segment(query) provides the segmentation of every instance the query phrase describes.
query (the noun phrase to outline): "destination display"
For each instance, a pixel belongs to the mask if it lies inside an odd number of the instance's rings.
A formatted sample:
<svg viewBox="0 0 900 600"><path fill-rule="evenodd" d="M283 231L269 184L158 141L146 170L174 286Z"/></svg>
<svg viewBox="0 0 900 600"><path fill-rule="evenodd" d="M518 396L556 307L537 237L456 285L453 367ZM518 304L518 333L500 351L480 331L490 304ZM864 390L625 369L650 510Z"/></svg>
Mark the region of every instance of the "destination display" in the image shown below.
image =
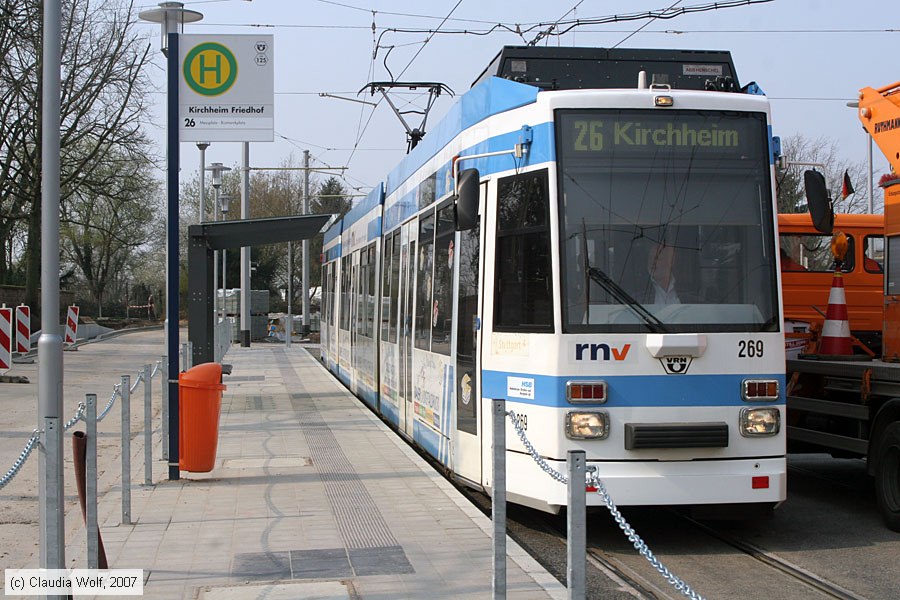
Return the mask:
<svg viewBox="0 0 900 600"><path fill-rule="evenodd" d="M232 142L270 141L274 140L274 106L273 35L219 35L215 36L183 35L180 41L181 84L179 88L179 135L181 141Z"/></svg>
<svg viewBox="0 0 900 600"><path fill-rule="evenodd" d="M575 157L586 154L616 154L636 152L643 154L664 149L669 154L694 156L700 153L732 154L737 153L744 154L759 151L761 137L758 119L752 114L733 116L715 113L679 112L667 111L663 114L650 114L646 111L618 111L612 115L598 111L586 112L563 112L560 118L562 153Z"/></svg>

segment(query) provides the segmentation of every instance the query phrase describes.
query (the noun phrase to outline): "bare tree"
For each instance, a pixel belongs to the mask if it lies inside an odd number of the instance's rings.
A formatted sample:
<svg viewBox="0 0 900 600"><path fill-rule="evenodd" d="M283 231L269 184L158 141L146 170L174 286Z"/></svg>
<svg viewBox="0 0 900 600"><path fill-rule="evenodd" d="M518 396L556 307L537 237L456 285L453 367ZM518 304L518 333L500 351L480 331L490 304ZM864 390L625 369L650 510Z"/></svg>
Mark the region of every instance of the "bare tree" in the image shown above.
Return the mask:
<svg viewBox="0 0 900 600"><path fill-rule="evenodd" d="M63 206L63 215L61 232L63 253L83 274L86 285L97 304L98 316L102 317L104 294L110 284L122 278L139 250L150 241L151 230L148 226L152 219L158 199L159 182L152 178L146 161L139 156L122 155L117 158L109 156L104 159L104 168L94 170L95 182L105 182L100 194L94 186L77 187Z"/></svg>
<svg viewBox="0 0 900 600"><path fill-rule="evenodd" d="M119 173L118 167L123 156L149 162L149 143L141 131L141 122L147 111L147 97L150 87L144 72L150 58L150 44L134 29L135 18L132 3L126 0L63 0L61 98L61 206L63 214L74 214L67 206L74 198L104 198ZM6 51L0 63L0 173L0 198L4 199L0 219L0 235L25 227L27 233L25 257L26 302L36 307L40 272L41 174L41 100L42 2L38 0L0 0L0 50Z"/></svg>
<svg viewBox="0 0 900 600"><path fill-rule="evenodd" d="M864 183L867 178L867 168L864 161L855 162L846 160L840 156L837 142L826 137L811 139L801 134L797 134L784 140L783 153L788 165L776 171L779 213L805 212L805 193L803 185L803 171L812 167L804 166L791 166L790 162L817 163L823 165L827 187L834 202L834 210L838 213L863 213L867 211L868 199L868 190ZM842 185L845 171L849 177L855 192L843 200L842 196ZM875 212L879 212L879 207L883 205L883 198L876 196L874 204Z"/></svg>

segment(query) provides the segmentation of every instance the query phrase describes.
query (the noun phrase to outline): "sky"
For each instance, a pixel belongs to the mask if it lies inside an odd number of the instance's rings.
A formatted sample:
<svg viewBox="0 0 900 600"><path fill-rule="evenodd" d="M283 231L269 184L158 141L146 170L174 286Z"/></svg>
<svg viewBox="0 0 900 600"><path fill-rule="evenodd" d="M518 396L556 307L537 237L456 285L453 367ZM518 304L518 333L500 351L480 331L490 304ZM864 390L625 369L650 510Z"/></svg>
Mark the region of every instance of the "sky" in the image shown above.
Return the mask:
<svg viewBox="0 0 900 600"><path fill-rule="evenodd" d="M465 92L503 45L522 45L533 40L540 29L524 32L534 24L582 20L713 4L712 0L517 0L211 0L185 1L185 8L203 13L202 21L185 25L184 34L273 34L275 81L275 140L250 144L251 168L279 167L292 155L298 165L305 149L310 151L312 167L348 167L341 173L346 186L361 194L386 177L407 151L405 130L389 106L382 100L376 107L351 100L379 101L380 97L358 92L371 81L420 81L444 83L458 95ZM868 141L853 108L848 107L863 86L879 87L900 80L896 57L900 39L900 23L895 0L775 0L768 2L687 14L666 20L645 19L575 27L563 35L542 37L538 45L730 50L741 84L755 81L771 99L774 133L784 138L800 133L808 139L834 141L845 159L865 163ZM160 87L147 128L163 156L165 137L164 57L155 52L153 80ZM206 150L206 161L236 166L241 160L240 143L214 143ZM181 181L197 173L201 160L194 143L181 143ZM444 94L438 98L427 120L426 131L431 130L456 99ZM425 106L423 95L406 93L395 97L404 109ZM875 179L889 167L876 145L873 151ZM159 45L159 24L140 23L154 45ZM504 25L488 35L462 34L463 30L483 32L498 24ZM154 3L136 4L138 11L157 7ZM400 33L390 28L417 30Z"/></svg>

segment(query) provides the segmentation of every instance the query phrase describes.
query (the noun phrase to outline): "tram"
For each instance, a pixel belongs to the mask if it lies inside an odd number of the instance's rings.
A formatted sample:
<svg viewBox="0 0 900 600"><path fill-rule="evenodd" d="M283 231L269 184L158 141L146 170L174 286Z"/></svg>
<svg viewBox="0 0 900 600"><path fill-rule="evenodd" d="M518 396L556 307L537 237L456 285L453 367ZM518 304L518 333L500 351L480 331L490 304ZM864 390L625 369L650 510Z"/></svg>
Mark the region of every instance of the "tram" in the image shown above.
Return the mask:
<svg viewBox="0 0 900 600"><path fill-rule="evenodd" d="M772 507L785 500L785 362L769 101L754 83L741 87L728 51L506 47L440 122L370 194L324 234L321 359L359 398L461 481L486 492L491 489L491 399L504 399L537 451L551 466L564 473L567 450L582 449L618 505L727 505ZM552 512L566 504L566 488L543 472L518 440L510 420L507 424L507 493L510 501ZM599 497L589 493L588 504L601 504Z"/></svg>

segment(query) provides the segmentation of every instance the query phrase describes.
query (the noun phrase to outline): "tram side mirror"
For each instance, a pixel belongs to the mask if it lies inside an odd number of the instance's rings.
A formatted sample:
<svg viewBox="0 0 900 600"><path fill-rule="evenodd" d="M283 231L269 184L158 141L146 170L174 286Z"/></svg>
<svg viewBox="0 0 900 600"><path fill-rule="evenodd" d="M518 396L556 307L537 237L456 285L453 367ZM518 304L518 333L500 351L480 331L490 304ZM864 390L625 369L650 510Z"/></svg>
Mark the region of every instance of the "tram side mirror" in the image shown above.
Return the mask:
<svg viewBox="0 0 900 600"><path fill-rule="evenodd" d="M807 169L804 173L804 181L807 203L812 219L814 227L820 232L827 235L832 234L834 222L834 215L829 197L827 192L825 179L821 172Z"/></svg>
<svg viewBox="0 0 900 600"><path fill-rule="evenodd" d="M456 204L456 231L463 231L469 230L479 223L478 213L480 190L480 175L478 170L474 168L459 171L458 178Z"/></svg>

